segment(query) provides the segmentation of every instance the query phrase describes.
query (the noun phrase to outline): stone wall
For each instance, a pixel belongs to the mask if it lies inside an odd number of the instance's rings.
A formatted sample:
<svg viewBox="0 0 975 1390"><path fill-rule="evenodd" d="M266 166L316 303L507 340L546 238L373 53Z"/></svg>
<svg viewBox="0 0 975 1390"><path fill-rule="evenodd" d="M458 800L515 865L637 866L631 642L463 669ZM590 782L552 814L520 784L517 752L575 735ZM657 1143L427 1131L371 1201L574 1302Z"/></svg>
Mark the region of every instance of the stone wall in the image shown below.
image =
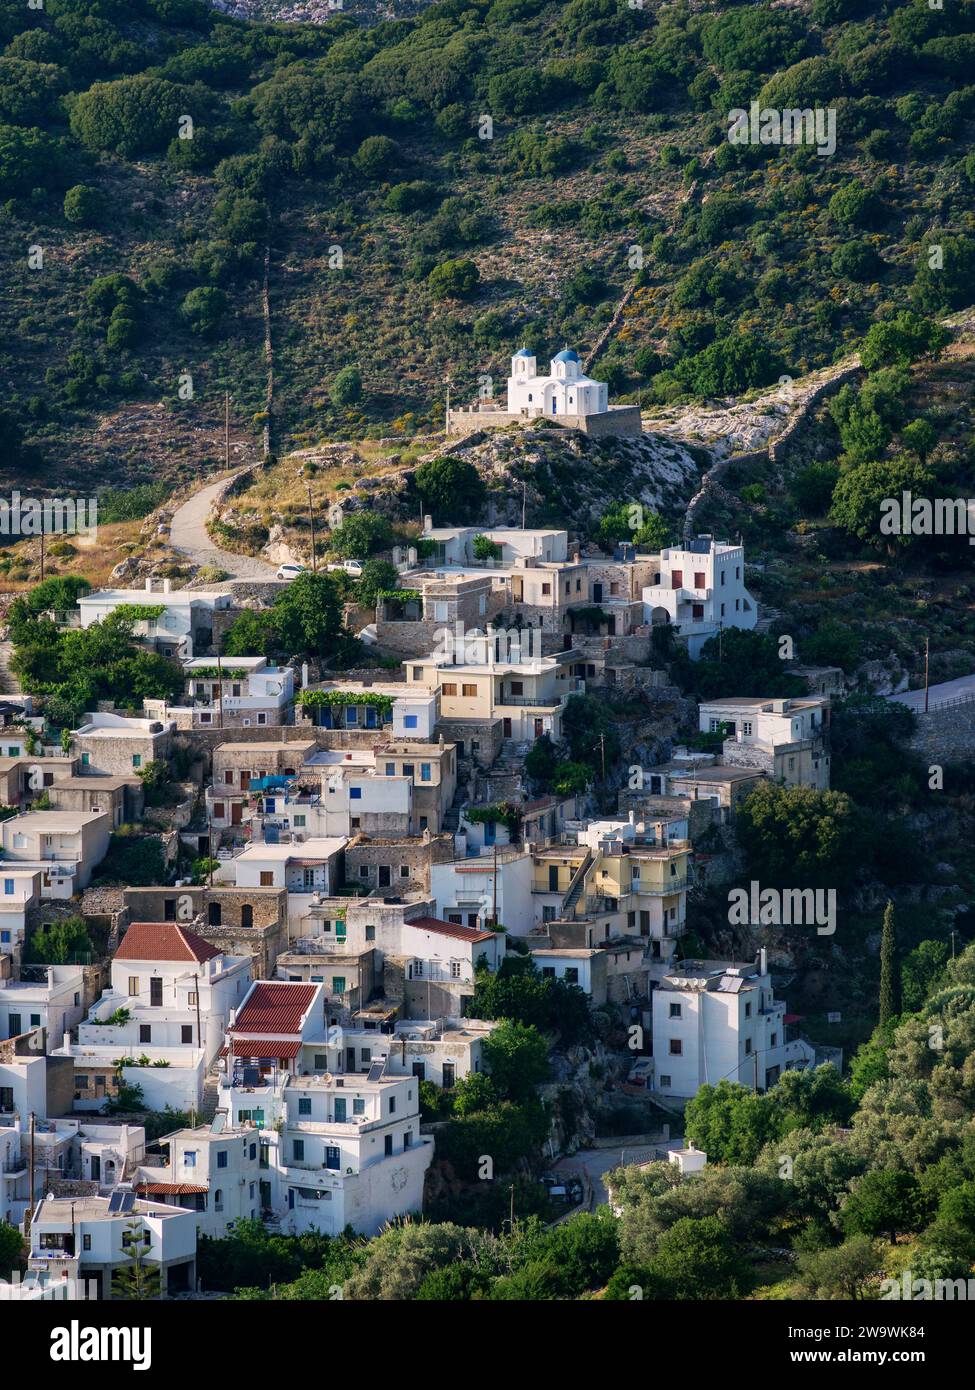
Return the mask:
<svg viewBox="0 0 975 1390"><path fill-rule="evenodd" d="M735 740L725 740L723 747L723 761L725 765L751 769L773 776L774 758L773 753L758 746L740 743Z"/></svg>
<svg viewBox="0 0 975 1390"><path fill-rule="evenodd" d="M909 741L909 746L921 757L931 764L965 760L975 758L975 700L969 703L933 709L926 713L917 713L915 730Z"/></svg>
<svg viewBox="0 0 975 1390"><path fill-rule="evenodd" d="M500 719L486 720L458 719L440 719L434 733L444 738L445 742L458 744L458 757L472 758L482 767L490 767L499 755L503 739L503 726ZM478 743L478 749L472 752L472 743ZM462 754L459 745L464 745Z"/></svg>
<svg viewBox="0 0 975 1390"><path fill-rule="evenodd" d="M391 896L418 892L430 894L430 864L450 861L454 856L453 838L450 833L417 839L374 840L363 837L349 842L345 852L346 883L371 891L376 890ZM388 867L390 883L379 886L379 866ZM405 876L401 871L403 866L410 871Z"/></svg>

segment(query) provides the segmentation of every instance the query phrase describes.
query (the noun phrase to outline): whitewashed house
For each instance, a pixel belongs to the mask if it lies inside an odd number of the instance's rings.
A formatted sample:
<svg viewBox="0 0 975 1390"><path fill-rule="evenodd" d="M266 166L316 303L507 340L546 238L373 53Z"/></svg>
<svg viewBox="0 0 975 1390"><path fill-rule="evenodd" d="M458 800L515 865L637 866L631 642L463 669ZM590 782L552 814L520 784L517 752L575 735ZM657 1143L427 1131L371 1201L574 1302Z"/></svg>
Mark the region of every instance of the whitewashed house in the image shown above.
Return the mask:
<svg viewBox="0 0 975 1390"><path fill-rule="evenodd" d="M220 1050L230 1015L242 1002L252 983L252 956L228 955L177 922L135 922L128 927L112 961L110 988L104 992L78 1030L78 1042L87 1045L112 1045L122 1054L130 1048L153 1057L153 1049L181 1047L201 1049L208 1065Z"/></svg>
<svg viewBox="0 0 975 1390"><path fill-rule="evenodd" d="M643 589L644 621L656 625L668 623L676 627L678 640L685 642L691 659L698 659L705 642L727 628L754 629L758 618L757 604L744 585L744 547L717 541L706 535L692 540L685 546L664 548L659 555L659 571L653 583Z"/></svg>
<svg viewBox="0 0 975 1390"><path fill-rule="evenodd" d="M701 1086L725 1079L761 1092L771 1087L785 1070L813 1066L816 1054L809 1043L789 1037L784 1002L775 998L763 951L756 964L738 965L714 961L686 961L663 978L652 996L654 1091L679 1100L693 1097Z"/></svg>

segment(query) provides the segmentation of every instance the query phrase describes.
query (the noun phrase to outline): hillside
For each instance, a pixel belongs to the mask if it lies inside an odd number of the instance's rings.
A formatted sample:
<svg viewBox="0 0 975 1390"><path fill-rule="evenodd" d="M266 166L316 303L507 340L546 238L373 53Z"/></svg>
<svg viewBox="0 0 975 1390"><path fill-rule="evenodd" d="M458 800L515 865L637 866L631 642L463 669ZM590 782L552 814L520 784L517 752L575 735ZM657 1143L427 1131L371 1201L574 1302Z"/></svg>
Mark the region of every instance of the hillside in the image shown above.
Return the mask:
<svg viewBox="0 0 975 1390"><path fill-rule="evenodd" d="M513 346L529 341L542 356L568 341L590 352L625 297L618 327L592 364L618 398L661 404L735 394L826 367L854 347L872 322L910 304L928 314L965 304L973 262L970 149L975 88L962 86L975 40L975 6L878 5L832 0L784 6L617 6L613 1L445 0L412 16L365 25L345 11L318 25L248 23L189 0L52 0L39 12L7 0L0 7L6 92L0 110L4 314L3 363L11 472L72 488L104 480L189 479L222 463L224 392L230 392L232 462L258 458L266 425L274 453L350 438L421 434L440 423L446 376L457 400L472 399L487 375L500 393ZM838 151L727 144L727 110L761 92L765 101L829 102L838 114ZM262 288L266 246L273 376L270 418ZM42 265L23 271L27 247L42 248ZM927 268L932 243L944 252L940 275ZM193 139L178 139L182 115L193 117Z"/></svg>

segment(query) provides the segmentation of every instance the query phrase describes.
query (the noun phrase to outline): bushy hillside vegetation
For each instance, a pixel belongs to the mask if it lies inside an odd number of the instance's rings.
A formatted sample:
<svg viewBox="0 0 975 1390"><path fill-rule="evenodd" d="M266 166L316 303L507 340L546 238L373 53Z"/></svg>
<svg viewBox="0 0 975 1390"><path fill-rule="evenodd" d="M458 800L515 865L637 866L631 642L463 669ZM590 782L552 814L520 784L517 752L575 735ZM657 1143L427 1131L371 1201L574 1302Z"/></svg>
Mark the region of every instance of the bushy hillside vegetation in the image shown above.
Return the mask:
<svg viewBox="0 0 975 1390"><path fill-rule="evenodd" d="M443 0L412 18L364 26L344 13L319 26L258 24L229 19L196 0L48 0L42 11L7 0L0 5L0 190L4 255L5 464L36 468L41 458L70 479L105 468L134 479L218 458L224 390L232 391L235 438L258 439L266 397L261 290L264 250L269 244L276 448L347 435L410 433L440 420L445 375L460 397L474 397L485 375L501 391L512 347L527 341L543 356L566 342L593 348L626 289L636 290L596 366L615 392L663 401L747 389L833 361L877 319L911 306L928 315L966 303L975 260L971 199L975 5L813 0L812 5L626 5L614 0ZM837 113L837 150L830 159L807 147L729 145L728 111L758 98L773 105L829 104Z"/></svg>

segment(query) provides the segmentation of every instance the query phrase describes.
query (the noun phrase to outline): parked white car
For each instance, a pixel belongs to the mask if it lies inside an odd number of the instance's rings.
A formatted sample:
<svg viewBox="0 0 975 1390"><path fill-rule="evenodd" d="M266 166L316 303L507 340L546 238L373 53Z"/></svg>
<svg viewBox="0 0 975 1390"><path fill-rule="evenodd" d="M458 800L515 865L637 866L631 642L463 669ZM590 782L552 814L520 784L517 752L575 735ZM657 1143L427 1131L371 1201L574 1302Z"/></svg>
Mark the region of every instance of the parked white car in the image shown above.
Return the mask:
<svg viewBox="0 0 975 1390"><path fill-rule="evenodd" d="M306 572L306 568L301 565L289 563L284 563L278 567L276 574L277 579L287 581L292 580L301 574Z"/></svg>
<svg viewBox="0 0 975 1390"><path fill-rule="evenodd" d="M354 578L358 578L362 576L363 567L362 562L353 559L337 563L330 563L326 566L328 571L341 571Z"/></svg>

